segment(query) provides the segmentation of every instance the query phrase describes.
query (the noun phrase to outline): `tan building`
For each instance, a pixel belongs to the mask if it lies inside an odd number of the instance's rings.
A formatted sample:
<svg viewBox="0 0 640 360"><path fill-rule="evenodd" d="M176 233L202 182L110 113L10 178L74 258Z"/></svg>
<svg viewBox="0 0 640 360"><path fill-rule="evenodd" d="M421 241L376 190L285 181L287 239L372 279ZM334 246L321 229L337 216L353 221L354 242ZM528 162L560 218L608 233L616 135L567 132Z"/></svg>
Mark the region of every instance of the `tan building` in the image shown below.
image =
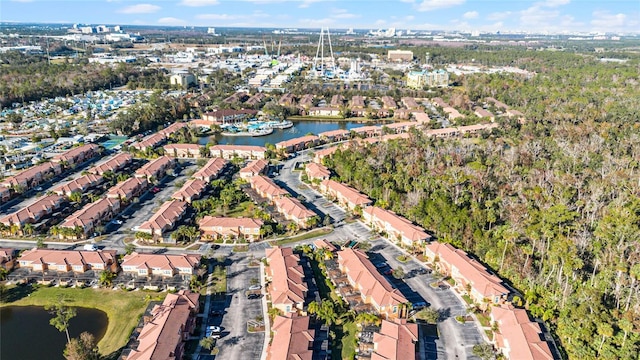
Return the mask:
<svg viewBox="0 0 640 360"><path fill-rule="evenodd" d="M387 61L408 62L413 60L413 52L408 50L388 50Z"/></svg>
<svg viewBox="0 0 640 360"><path fill-rule="evenodd" d="M143 166L135 172L135 177L143 178L147 178L149 180L154 179L158 180L162 179L166 175L166 171L173 167L175 164L175 160L167 156L163 156L151 161Z"/></svg>
<svg viewBox="0 0 640 360"><path fill-rule="evenodd" d="M0 222L6 226L18 225L21 229L26 224L30 224L37 223L45 217L51 214L56 210L61 207L64 202L66 202L65 198L59 195L47 195L39 198L32 204L0 218Z"/></svg>
<svg viewBox="0 0 640 360"><path fill-rule="evenodd" d="M103 198L88 204L65 219L59 226L61 228L74 229L78 227L82 229L85 236L89 235L95 228L103 223L108 221L114 217L120 210L120 200L111 198ZM59 236L62 238L65 236L61 235Z"/></svg>
<svg viewBox="0 0 640 360"><path fill-rule="evenodd" d="M81 176L75 179L64 184L60 185L53 190L54 193L58 195L63 195L68 197L74 192L83 194L90 189L102 183L104 179L101 175L87 174L88 175Z"/></svg>
<svg viewBox="0 0 640 360"><path fill-rule="evenodd" d="M406 246L424 245L431 237L422 227L415 225L405 218L387 210L374 206L368 206L363 211L362 216L365 222L375 230L385 232L390 239L401 243Z"/></svg>
<svg viewBox="0 0 640 360"><path fill-rule="evenodd" d="M320 181L324 180L329 179L331 172L327 168L322 165L317 164L312 162L305 165L305 172L309 180L320 180Z"/></svg>
<svg viewBox="0 0 640 360"><path fill-rule="evenodd" d="M260 230L263 224L263 221L259 219L243 218L231 218L204 216L198 223L200 230L205 238L210 239L219 239L217 238L232 239L242 238L250 241L254 241L260 239Z"/></svg>
<svg viewBox="0 0 640 360"><path fill-rule="evenodd" d="M280 142L276 144L276 149L283 150L288 153L306 149L315 146L319 144L319 140L318 136L312 135L307 135L302 137L292 139Z"/></svg>
<svg viewBox="0 0 640 360"><path fill-rule="evenodd" d="M307 316L277 316L271 328L273 335L272 341L267 349L267 355L266 360L313 360L313 346L315 330L309 328L309 322L310 318Z"/></svg>
<svg viewBox="0 0 640 360"><path fill-rule="evenodd" d="M218 178L224 169L229 163L228 161L219 157L217 157L210 160L199 170L193 175L194 178L200 180L204 181L209 182Z"/></svg>
<svg viewBox="0 0 640 360"><path fill-rule="evenodd" d="M94 144L88 144L77 147L71 149L59 155L54 157L51 161L55 163L66 163L66 166L72 168L92 158L98 154L99 146Z"/></svg>
<svg viewBox="0 0 640 360"><path fill-rule="evenodd" d="M159 276L164 277L171 277L175 275L185 275L190 276L194 274L201 261L201 255L191 254L174 255L166 254L146 254L134 252L131 254L125 255L121 263L122 271L125 273L141 277Z"/></svg>
<svg viewBox="0 0 640 360"><path fill-rule="evenodd" d="M21 254L17 261L21 268L28 268L34 271L49 271L83 273L90 270L98 271L109 270L116 272L118 271L116 250L105 251L107 250L90 251L60 250L34 248L34 249L25 251Z"/></svg>
<svg viewBox="0 0 640 360"><path fill-rule="evenodd" d="M28 190L53 177L62 173L62 166L58 163L46 162L22 171L15 175L6 178L0 181L0 185L6 188L21 187L25 190Z"/></svg>
<svg viewBox="0 0 640 360"><path fill-rule="evenodd" d="M301 258L294 254L292 248L286 248L274 247L266 250L266 256L268 264L266 270L266 278L270 282L267 288L273 307L278 309L285 314L295 313L303 310L308 290L308 288L304 280L304 272L302 267L299 263Z"/></svg>
<svg viewBox="0 0 640 360"><path fill-rule="evenodd" d="M179 74L174 74L170 76L170 84L173 86L177 86L181 88L187 88L190 86L198 84L196 78L193 74L189 73L177 73Z"/></svg>
<svg viewBox="0 0 640 360"><path fill-rule="evenodd" d="M336 130L328 131L318 134L319 137L324 141L328 142L332 142L348 140L350 137L350 130L338 129Z"/></svg>
<svg viewBox="0 0 640 360"><path fill-rule="evenodd" d="M419 337L418 330L418 325L415 323L410 323L405 319L395 319L392 321L382 320L381 328L379 332L374 333L373 338L373 351L371 355L371 360L387 360L391 359L408 360L415 360L418 358L417 353L417 345Z"/></svg>
<svg viewBox="0 0 640 360"><path fill-rule="evenodd" d="M119 153L96 165L87 171L91 174L102 175L106 172L111 172L115 173L129 164L134 160L131 155L127 153Z"/></svg>
<svg viewBox="0 0 640 360"><path fill-rule="evenodd" d="M178 200L190 203L200 198L207 187L208 183L202 180L196 179L191 179L186 181L182 187L172 195L172 199Z"/></svg>
<svg viewBox="0 0 640 360"><path fill-rule="evenodd" d="M183 290L175 294L168 293L161 305L156 305L151 311L151 316L144 319L144 325L137 338L136 345L127 356L125 360L177 360L182 359L185 352L185 346L196 327L196 317L199 312L199 294Z"/></svg>
<svg viewBox="0 0 640 360"><path fill-rule="evenodd" d="M283 189L278 186L270 179L261 175L249 178L251 188L255 190L261 197L268 199L272 202L279 198L289 195L287 191Z"/></svg>
<svg viewBox="0 0 640 360"><path fill-rule="evenodd" d="M506 359L519 360L551 360L555 359L538 323L530 320L526 310L522 309L517 309L510 305L505 305L501 306L493 306L490 313L491 323L496 325L494 332L493 342L498 349Z"/></svg>
<svg viewBox="0 0 640 360"><path fill-rule="evenodd" d="M140 177L133 177L119 183L115 186L110 189L107 193L107 197L110 198L119 199L123 202L130 202L134 198L140 196L145 190L148 186L148 182L146 177L138 178Z"/></svg>
<svg viewBox="0 0 640 360"><path fill-rule="evenodd" d="M321 191L332 199L335 199L341 206L346 208L349 210L355 210L358 206L362 209L371 204L372 200L365 195L350 187L338 182L331 180L323 180L320 186Z"/></svg>
<svg viewBox="0 0 640 360"><path fill-rule="evenodd" d="M266 159L266 147L259 146L245 145L217 145L210 147L210 156L217 157L228 159L232 159L237 157L245 159L253 160L258 159Z"/></svg>
<svg viewBox="0 0 640 360"><path fill-rule="evenodd" d="M148 149L153 149L157 147L162 143L166 141L166 136L160 133L156 133L148 136L142 139L141 141L131 144L130 147L140 151L145 151Z"/></svg>
<svg viewBox="0 0 640 360"><path fill-rule="evenodd" d="M266 173L264 172L268 169L269 161L263 159L255 160L250 162L243 168L239 171L239 175L242 179L247 180L252 177L260 175Z"/></svg>
<svg viewBox="0 0 640 360"><path fill-rule="evenodd" d="M338 252L338 262L341 272L345 274L350 284L361 293L361 297L364 303L371 304L379 314L389 319L404 317L406 309L404 305L409 301L382 276L362 251L348 248Z"/></svg>
<svg viewBox="0 0 640 360"><path fill-rule="evenodd" d="M447 276L450 276L455 282L455 289L462 293L467 293L475 303L479 304L482 308L487 308L489 303L499 304L505 300L510 292L503 284L501 279L488 271L486 267L476 260L469 257L467 253L448 244L434 241L425 246L425 256L433 263L437 270Z"/></svg>
<svg viewBox="0 0 640 360"><path fill-rule="evenodd" d="M200 158L202 153L200 152L203 147L197 144L168 144L163 147L165 155L177 158Z"/></svg>
<svg viewBox="0 0 640 360"><path fill-rule="evenodd" d="M311 227L310 220L318 215L312 211L307 209L300 201L294 198L285 196L275 199L275 207L286 219L294 222L299 228L304 229Z"/></svg>
<svg viewBox="0 0 640 360"><path fill-rule="evenodd" d="M179 200L169 200L163 204L157 212L147 221L140 225L137 231L142 232L161 237L164 233L173 229L186 213L187 207L187 203Z"/></svg>

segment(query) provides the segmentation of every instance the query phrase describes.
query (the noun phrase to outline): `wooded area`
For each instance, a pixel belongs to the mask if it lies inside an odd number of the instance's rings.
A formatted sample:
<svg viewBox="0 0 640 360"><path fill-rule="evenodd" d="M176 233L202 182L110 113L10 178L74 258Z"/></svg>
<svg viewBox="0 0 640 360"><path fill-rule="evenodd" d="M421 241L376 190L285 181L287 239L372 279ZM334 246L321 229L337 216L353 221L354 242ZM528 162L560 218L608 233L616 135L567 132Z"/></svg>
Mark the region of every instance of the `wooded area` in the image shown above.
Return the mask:
<svg viewBox="0 0 640 360"><path fill-rule="evenodd" d="M593 58L565 53L537 53L522 65L540 72L530 79L504 75L473 75L462 78L463 87L452 90L475 100L490 96L523 110L528 121L524 124L506 122L491 134L478 139L431 139L414 130L409 140L382 142L368 147L339 151L326 163L336 171L340 179L375 199L377 205L396 211L432 231L439 241L448 242L469 251L491 267L523 294L522 302L533 315L545 320L560 341L561 349L570 359L636 359L640 350L640 199L640 162L640 140L638 128L640 90L637 63L619 64L602 63Z"/></svg>

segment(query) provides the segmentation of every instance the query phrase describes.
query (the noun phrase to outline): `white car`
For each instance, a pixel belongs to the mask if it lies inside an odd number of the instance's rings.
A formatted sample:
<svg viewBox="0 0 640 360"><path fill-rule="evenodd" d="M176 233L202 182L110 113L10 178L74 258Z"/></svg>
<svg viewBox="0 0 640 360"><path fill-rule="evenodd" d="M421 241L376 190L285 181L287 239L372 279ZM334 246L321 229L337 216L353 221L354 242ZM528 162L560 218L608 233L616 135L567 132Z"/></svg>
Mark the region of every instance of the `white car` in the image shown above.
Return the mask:
<svg viewBox="0 0 640 360"><path fill-rule="evenodd" d="M261 289L261 285L255 284L257 285L251 285L249 288L249 290L259 290Z"/></svg>
<svg viewBox="0 0 640 360"><path fill-rule="evenodd" d="M133 231L138 231L139 227L140 226L135 226L130 229Z"/></svg>
<svg viewBox="0 0 640 360"><path fill-rule="evenodd" d="M121 220L115 219L113 221L112 219L112 223L119 225L122 225L123 222Z"/></svg>

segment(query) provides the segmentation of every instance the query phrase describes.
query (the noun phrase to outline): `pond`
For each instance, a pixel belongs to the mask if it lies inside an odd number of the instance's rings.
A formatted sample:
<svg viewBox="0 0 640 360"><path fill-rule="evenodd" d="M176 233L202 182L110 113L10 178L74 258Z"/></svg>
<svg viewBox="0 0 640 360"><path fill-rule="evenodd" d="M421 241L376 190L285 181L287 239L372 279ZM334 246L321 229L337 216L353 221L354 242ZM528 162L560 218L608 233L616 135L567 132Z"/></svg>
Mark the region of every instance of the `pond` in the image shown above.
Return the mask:
<svg viewBox="0 0 640 360"><path fill-rule="evenodd" d="M43 359L58 360L64 360L63 352L66 344L66 335L48 323L53 316L42 307L32 306L10 306L0 308L0 359L5 360L39 360ZM106 313L95 309L77 308L77 316L70 321L70 337L77 337L84 331L92 333L95 337L97 342L103 337L106 331L108 322Z"/></svg>
<svg viewBox="0 0 640 360"><path fill-rule="evenodd" d="M265 136L254 137L246 136L224 136L220 134L210 137L201 138L199 144L205 144L209 142L212 137L218 144L247 145L264 146L266 143L275 144L281 141L287 140L303 136L309 133L317 134L322 132L340 129L350 130L350 129L363 126L380 124L383 122L369 122L365 123L352 121L318 121L312 120L308 121L293 121L294 127L287 129L274 129L273 133Z"/></svg>

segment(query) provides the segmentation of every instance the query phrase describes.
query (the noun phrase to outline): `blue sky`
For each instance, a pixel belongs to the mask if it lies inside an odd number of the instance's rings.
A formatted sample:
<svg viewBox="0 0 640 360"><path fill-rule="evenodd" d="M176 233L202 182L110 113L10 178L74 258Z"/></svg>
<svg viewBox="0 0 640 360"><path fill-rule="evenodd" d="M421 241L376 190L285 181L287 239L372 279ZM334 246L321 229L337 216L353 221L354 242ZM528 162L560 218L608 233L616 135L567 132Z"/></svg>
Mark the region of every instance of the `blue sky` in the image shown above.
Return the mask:
<svg viewBox="0 0 640 360"><path fill-rule="evenodd" d="M640 32L640 0L545 0L535 1L513 0L330 0L73 0L0 0L0 21L103 24L183 25L187 26L316 28L320 27L373 29L394 27L398 29L440 29L451 30L510 31L514 30L560 32L569 31L624 32Z"/></svg>

